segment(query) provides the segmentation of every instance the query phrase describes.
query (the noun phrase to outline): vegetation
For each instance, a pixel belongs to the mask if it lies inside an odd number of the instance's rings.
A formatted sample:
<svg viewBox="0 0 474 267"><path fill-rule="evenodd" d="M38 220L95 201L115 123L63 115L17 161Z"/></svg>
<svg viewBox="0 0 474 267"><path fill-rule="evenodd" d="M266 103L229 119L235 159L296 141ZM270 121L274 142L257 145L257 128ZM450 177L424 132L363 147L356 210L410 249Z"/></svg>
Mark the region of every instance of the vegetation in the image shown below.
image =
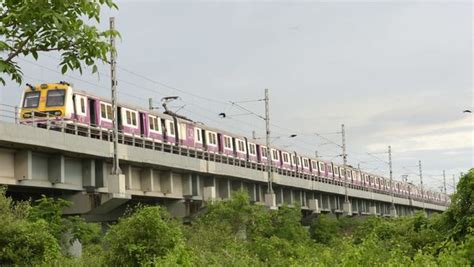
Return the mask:
<svg viewBox="0 0 474 267"><path fill-rule="evenodd" d="M21 55L25 56L32 55L36 60L40 52L57 51L61 53L61 60L60 65L63 74L69 69L82 71L81 63L92 67L93 72L97 71L96 61L107 61L107 54L112 49L106 38L112 35L117 35L117 32L101 31L94 26L85 24L85 19L100 22L100 9L102 4L112 8L118 8L111 0L67 0L57 1L23 0L18 1L0 0L0 52L7 55L0 58L0 72L8 76L18 83L22 83L22 72L15 58ZM5 84L4 78L0 77L0 82Z"/></svg>
<svg viewBox="0 0 474 267"><path fill-rule="evenodd" d="M411 216L394 219L368 217L364 220L349 218L340 219L327 215L321 215L314 219L309 229L301 225L301 212L299 208L282 207L277 211L270 211L261 206L251 205L245 192L237 192L231 200L207 205L207 211L189 225L182 225L159 206L138 206L109 228L102 237L98 225L86 223L78 217L63 217L60 211L68 202L44 197L33 205L27 202L14 202L5 195L5 188L0 191L0 265L122 266L328 266L472 266L474 262L474 168L460 180L451 205L443 214L428 217L421 212ZM84 246L82 258L71 258L67 252L68 245L77 238Z"/></svg>

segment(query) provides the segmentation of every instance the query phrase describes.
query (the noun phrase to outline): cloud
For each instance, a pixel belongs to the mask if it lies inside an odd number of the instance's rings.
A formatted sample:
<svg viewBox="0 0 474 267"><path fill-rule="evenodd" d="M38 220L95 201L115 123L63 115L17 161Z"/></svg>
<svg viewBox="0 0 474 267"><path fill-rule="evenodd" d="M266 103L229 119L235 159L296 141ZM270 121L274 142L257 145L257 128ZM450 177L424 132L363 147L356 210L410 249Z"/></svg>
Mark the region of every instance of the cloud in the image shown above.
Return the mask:
<svg viewBox="0 0 474 267"><path fill-rule="evenodd" d="M380 132L376 135L382 135L396 137L396 141L392 139L390 143L397 151L402 152L424 151L441 150L451 151L459 149L474 148L474 140L472 118L467 117L459 120L446 123L437 123L419 126L413 125L401 125L395 126ZM368 145L367 147L369 151L378 151L386 149L387 143L376 143Z"/></svg>

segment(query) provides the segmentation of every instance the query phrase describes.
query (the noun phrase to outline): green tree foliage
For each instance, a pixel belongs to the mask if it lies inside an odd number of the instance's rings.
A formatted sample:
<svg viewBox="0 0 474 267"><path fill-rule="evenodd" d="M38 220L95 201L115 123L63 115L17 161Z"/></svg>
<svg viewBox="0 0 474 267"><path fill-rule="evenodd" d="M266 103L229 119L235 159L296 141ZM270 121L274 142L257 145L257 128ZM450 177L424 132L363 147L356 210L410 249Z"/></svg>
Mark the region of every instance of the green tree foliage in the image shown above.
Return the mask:
<svg viewBox="0 0 474 267"><path fill-rule="evenodd" d="M160 207L139 207L111 227L102 241L97 229L91 231L83 221L75 217L64 217L60 210L69 203L44 197L32 207L26 202L16 203L5 197L4 189L0 195L0 221L5 227L0 228L0 263L23 265L58 264L69 266L137 266L141 265L168 266L182 265L187 266L474 266L474 237L472 204L473 200L473 170L461 179L451 206L445 213L428 217L423 211L407 217L393 218L367 217L363 220L355 218L339 218L319 214L308 229L301 225L302 213L299 207L281 207L275 212L261 206L251 204L246 192L236 192L230 200L207 204L205 210L189 225L181 225ZM67 258L60 250L61 238L68 234L87 244L82 259Z"/></svg>
<svg viewBox="0 0 474 267"><path fill-rule="evenodd" d="M42 264L54 261L60 257L60 247L56 239L49 231L49 225L45 220L30 221L26 219L30 210L29 203L23 202L14 202L5 195L6 189L0 186L0 265L35 265Z"/></svg>
<svg viewBox="0 0 474 267"><path fill-rule="evenodd" d="M119 220L117 224L111 226L105 237L104 244L107 249L105 257L106 264L110 266L138 266L146 264L165 265L172 264L188 265L189 257L185 249L182 231L178 222L170 218L168 213L158 206L152 207L138 207L136 211L132 214Z"/></svg>
<svg viewBox="0 0 474 267"><path fill-rule="evenodd" d="M470 169L468 173L461 178L457 186L456 192L452 198L452 204L444 214L440 222L440 226L442 230L448 232L450 237L456 241L460 241L464 240L468 233L474 233L474 169Z"/></svg>
<svg viewBox="0 0 474 267"><path fill-rule="evenodd" d="M63 208L70 206L71 203L65 200L47 197L43 195L41 199L38 199L29 211L28 218L30 221L35 222L43 219L48 225L48 231L54 236L65 252L70 245L76 240L80 240L85 245L92 244L96 244L100 242L100 227L98 224L86 223L85 220L77 216L72 216L64 217L62 212Z"/></svg>
<svg viewBox="0 0 474 267"><path fill-rule="evenodd" d="M315 240L315 241L319 243L328 245L335 239L340 237L340 226L338 220L334 217L323 214L315 218L315 219L311 225L310 230L311 238Z"/></svg>
<svg viewBox="0 0 474 267"><path fill-rule="evenodd" d="M8 76L19 84L22 80L22 72L15 59L20 55L26 56L31 55L37 60L39 52L57 51L61 53L61 60L60 65L63 74L68 70L78 70L82 72L82 64L92 67L93 72L97 71L97 61L107 61L107 54L112 49L106 39L112 34L117 36L118 32L101 31L92 25L87 25L84 19L100 22L100 9L102 4L112 8L118 8L111 0L84 0L80 1L74 0L51 1L41 0L0 0L0 51L7 56L0 58L0 72ZM0 77L0 82L5 83L4 78Z"/></svg>

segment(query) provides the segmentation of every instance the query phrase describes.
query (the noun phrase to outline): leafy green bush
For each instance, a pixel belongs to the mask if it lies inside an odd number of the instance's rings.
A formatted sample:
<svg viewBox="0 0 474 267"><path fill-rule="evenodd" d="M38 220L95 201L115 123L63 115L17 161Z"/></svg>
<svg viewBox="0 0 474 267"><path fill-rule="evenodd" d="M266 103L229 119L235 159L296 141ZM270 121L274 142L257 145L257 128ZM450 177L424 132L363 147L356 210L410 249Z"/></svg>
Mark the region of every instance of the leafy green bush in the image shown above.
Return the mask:
<svg viewBox="0 0 474 267"><path fill-rule="evenodd" d="M161 262L188 265L188 256L184 246L183 235L179 224L175 221L171 219L168 213L158 206L152 207L140 207L132 214L119 220L117 224L111 226L105 237L104 244L106 248L105 261L107 265L114 266L138 266L144 264L158 264Z"/></svg>
<svg viewBox="0 0 474 267"><path fill-rule="evenodd" d="M37 265L52 262L60 257L60 248L58 243L54 236L49 231L49 226L47 222L43 220L30 221L26 219L31 208L28 202L15 202L10 198L5 195L6 191L6 187L0 187L0 263L3 265Z"/></svg>

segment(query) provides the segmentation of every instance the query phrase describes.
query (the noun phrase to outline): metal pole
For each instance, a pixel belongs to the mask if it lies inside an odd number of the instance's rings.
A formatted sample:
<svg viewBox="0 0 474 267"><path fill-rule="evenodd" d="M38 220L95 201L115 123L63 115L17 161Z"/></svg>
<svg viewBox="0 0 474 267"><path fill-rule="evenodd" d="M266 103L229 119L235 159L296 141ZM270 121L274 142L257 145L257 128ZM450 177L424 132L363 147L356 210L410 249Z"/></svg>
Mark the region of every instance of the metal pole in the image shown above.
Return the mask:
<svg viewBox="0 0 474 267"><path fill-rule="evenodd" d="M19 110L18 106L15 106L15 111L14 109L15 114L14 119L15 117L15 124L18 124L19 121L18 116Z"/></svg>
<svg viewBox="0 0 474 267"><path fill-rule="evenodd" d="M444 194L446 194L446 174L444 169L443 171L443 184Z"/></svg>
<svg viewBox="0 0 474 267"><path fill-rule="evenodd" d="M422 169L421 160L419 160L419 169L420 183L421 195L423 206L423 210L425 210L425 204L424 195L423 182Z"/></svg>
<svg viewBox="0 0 474 267"><path fill-rule="evenodd" d="M345 191L345 201L346 203L349 202L348 194L347 179L347 167L346 169L347 163L346 145L345 136L345 128L343 123L341 126L342 144L343 155L342 153L343 160L343 166L345 173L344 178L345 176L345 187L344 185Z"/></svg>
<svg viewBox="0 0 474 267"><path fill-rule="evenodd" d="M443 185L444 193L443 198L445 202L446 205L447 200L447 196L446 181L446 174L444 169L443 171Z"/></svg>
<svg viewBox="0 0 474 267"><path fill-rule="evenodd" d="M121 170L119 166L118 149L118 123L117 119L118 115L117 108L117 91L116 68L116 57L115 38L113 34L111 34L110 39L111 50L110 54L111 60L110 58L111 72L111 85L113 117L112 119L113 125L113 161L112 174L115 175L121 174ZM113 31L115 30L115 18L110 16L110 30Z"/></svg>
<svg viewBox="0 0 474 267"><path fill-rule="evenodd" d="M388 150L389 164L389 174L390 182L391 188L390 186L391 200L391 204L392 210L395 207L394 202L393 183L393 176L392 163L392 159L391 146L388 146Z"/></svg>
<svg viewBox="0 0 474 267"><path fill-rule="evenodd" d="M272 172L272 163L270 149L270 126L269 105L269 96L268 89L265 89L265 112L266 132L266 137L267 157L267 162L268 182L268 192L269 194L273 194L272 179L273 181Z"/></svg>
<svg viewBox="0 0 474 267"><path fill-rule="evenodd" d="M455 174L453 174L453 186L454 190L453 188L453 193L457 192L456 191L456 187Z"/></svg>
<svg viewBox="0 0 474 267"><path fill-rule="evenodd" d="M153 110L154 109L153 106L153 99L151 98L148 99L149 103L149 110Z"/></svg>

